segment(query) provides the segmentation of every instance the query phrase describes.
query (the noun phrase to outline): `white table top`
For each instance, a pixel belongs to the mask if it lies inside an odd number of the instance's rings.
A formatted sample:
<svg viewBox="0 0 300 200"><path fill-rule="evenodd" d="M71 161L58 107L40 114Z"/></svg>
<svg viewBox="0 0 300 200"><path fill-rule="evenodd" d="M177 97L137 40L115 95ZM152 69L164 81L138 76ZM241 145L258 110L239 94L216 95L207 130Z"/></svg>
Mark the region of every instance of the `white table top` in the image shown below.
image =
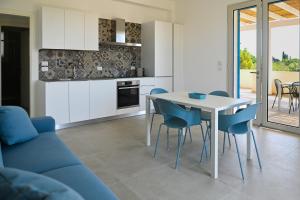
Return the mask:
<svg viewBox="0 0 300 200"><path fill-rule="evenodd" d="M148 98L153 99L159 98L162 99L166 100L171 101L177 104L198 108L209 111L218 111L225 110L239 106L248 104L252 104L252 100L244 99L237 99L229 97L224 97L211 95L207 95L205 99L201 100L196 99L192 99L188 97L188 92L176 92L174 93L167 93L151 95L148 95Z"/></svg>

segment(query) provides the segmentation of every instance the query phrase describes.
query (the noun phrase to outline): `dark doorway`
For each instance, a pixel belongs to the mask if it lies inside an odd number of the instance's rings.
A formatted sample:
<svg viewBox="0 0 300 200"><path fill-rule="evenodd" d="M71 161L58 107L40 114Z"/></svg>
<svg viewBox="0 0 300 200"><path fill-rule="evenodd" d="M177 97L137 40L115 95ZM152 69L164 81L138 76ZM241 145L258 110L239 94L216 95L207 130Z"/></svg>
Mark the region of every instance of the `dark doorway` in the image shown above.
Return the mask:
<svg viewBox="0 0 300 200"><path fill-rule="evenodd" d="M29 29L9 26L1 26L1 65L1 105L14 105L23 107L29 114L29 78L30 74L29 65Z"/></svg>

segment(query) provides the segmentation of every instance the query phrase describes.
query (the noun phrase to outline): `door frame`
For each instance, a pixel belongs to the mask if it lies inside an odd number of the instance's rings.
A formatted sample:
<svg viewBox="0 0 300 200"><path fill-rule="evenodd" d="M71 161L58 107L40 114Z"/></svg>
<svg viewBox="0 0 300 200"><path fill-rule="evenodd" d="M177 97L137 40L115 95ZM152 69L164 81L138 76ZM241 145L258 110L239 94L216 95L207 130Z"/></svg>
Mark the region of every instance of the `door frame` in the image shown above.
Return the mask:
<svg viewBox="0 0 300 200"><path fill-rule="evenodd" d="M29 71L29 112L29 116L34 116L36 112L36 106L34 105L33 104L35 84L33 84L33 78L34 64L38 64L38 51L39 50L32 48L36 46L36 41L35 37L39 35L35 33L35 32L37 24L36 19L37 18L35 14L31 12L29 12L11 9L0 8L0 14L13 15L23 17L27 17L29 20ZM32 57L33 53L37 54L37 58ZM2 67L0 62L0 72ZM1 82L0 83L0 89L1 87ZM1 81L1 77L0 76L0 81ZM36 97L35 100L36 102Z"/></svg>
<svg viewBox="0 0 300 200"><path fill-rule="evenodd" d="M268 121L268 98L269 76L269 72L268 67L264 67L262 72L263 76L262 89L262 98L263 108L262 112L263 114L263 118L262 125L265 127L271 128L284 131L300 134L300 111L299 114L299 127L295 127ZM262 39L263 37L262 44L262 66L268 66L269 64L269 13L268 6L270 3L281 2L281 0L264 0L262 3L262 10L263 34ZM300 72L299 74L299 81L300 79Z"/></svg>
<svg viewBox="0 0 300 200"><path fill-rule="evenodd" d="M262 20L261 22L262 16L262 4L261 0L251 0L249 1L243 2L235 4L229 5L227 9L227 19L228 29L227 34L228 32L227 47L228 47L227 52L227 89L232 97L237 97L237 88L235 83L238 81L238 77L236 76L237 72L235 66L234 49L235 51L234 30L235 27L234 22L234 11L237 10L248 9L246 8L256 7L257 11L256 21L257 39L257 50L256 55L257 61L256 65L257 71L256 86L256 96L257 102L262 102L262 78L261 74L262 70L262 64L261 60L262 54ZM259 106L256 119L254 120L254 124L261 125L263 122L262 106Z"/></svg>

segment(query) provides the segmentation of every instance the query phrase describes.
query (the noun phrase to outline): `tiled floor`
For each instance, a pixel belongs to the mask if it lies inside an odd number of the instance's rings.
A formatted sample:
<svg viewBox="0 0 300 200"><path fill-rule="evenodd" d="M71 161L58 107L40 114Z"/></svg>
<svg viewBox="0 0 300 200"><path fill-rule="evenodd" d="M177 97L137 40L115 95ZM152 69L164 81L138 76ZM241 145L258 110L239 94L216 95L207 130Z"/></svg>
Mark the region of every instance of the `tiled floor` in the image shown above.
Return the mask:
<svg viewBox="0 0 300 200"><path fill-rule="evenodd" d="M158 160L152 158L154 147L145 147L145 139L144 116L139 116L67 129L59 131L59 135L68 146L123 200L147 199L146 200L170 199L174 200L179 199L188 199L236 200L252 199L259 200L298 200L300 196L300 136L278 132L260 128L255 128L257 139L261 154L263 169L261 173L254 153L252 160L247 162L245 155L245 145L246 137L241 135L238 139L243 155L243 161L246 177L245 183L242 182L234 146L230 148L227 144L224 156L220 150L219 167L220 171L218 180L213 180L209 175L209 160L199 164L200 149L202 145L199 128L193 128L193 143L186 142L183 150L182 163L180 170L174 170L175 153L177 142L177 136L175 132L171 132L171 148L168 152L165 147L166 137L162 133L160 153ZM158 118L154 127L153 141L156 137L156 132L160 119ZM220 148L222 143L222 137L220 133Z"/></svg>

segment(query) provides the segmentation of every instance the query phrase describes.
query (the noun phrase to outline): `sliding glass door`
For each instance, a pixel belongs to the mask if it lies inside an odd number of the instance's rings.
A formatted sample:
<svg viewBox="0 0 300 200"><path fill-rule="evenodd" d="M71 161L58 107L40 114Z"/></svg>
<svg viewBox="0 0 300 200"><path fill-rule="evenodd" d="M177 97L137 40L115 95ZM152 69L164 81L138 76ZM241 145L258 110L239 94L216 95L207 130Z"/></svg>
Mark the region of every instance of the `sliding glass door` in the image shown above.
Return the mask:
<svg viewBox="0 0 300 200"><path fill-rule="evenodd" d="M300 0L256 0L229 6L228 9L228 61L229 83L229 89L235 97L252 99L253 101L262 102L262 106L258 113L255 123L263 126L300 133L299 100L300 77L299 70L300 63L299 40L300 35L299 20Z"/></svg>
<svg viewBox="0 0 300 200"><path fill-rule="evenodd" d="M232 96L239 98L251 99L254 102L261 102L261 58L261 47L260 49L262 35L261 30L261 9L259 1L252 1L233 5L228 8L228 23L229 27L228 32L228 53L229 51L228 58L229 64L228 70L230 75L229 80L229 86ZM257 119L253 122L256 124L262 124L262 118L261 111L258 111Z"/></svg>
<svg viewBox="0 0 300 200"><path fill-rule="evenodd" d="M264 104L263 109L263 125L268 127L300 133L299 124L299 98L300 78L299 74L300 68L300 57L299 44L300 30L299 28L300 0L265 0L263 3L263 57L263 72L264 78L262 83L263 87L263 100Z"/></svg>

